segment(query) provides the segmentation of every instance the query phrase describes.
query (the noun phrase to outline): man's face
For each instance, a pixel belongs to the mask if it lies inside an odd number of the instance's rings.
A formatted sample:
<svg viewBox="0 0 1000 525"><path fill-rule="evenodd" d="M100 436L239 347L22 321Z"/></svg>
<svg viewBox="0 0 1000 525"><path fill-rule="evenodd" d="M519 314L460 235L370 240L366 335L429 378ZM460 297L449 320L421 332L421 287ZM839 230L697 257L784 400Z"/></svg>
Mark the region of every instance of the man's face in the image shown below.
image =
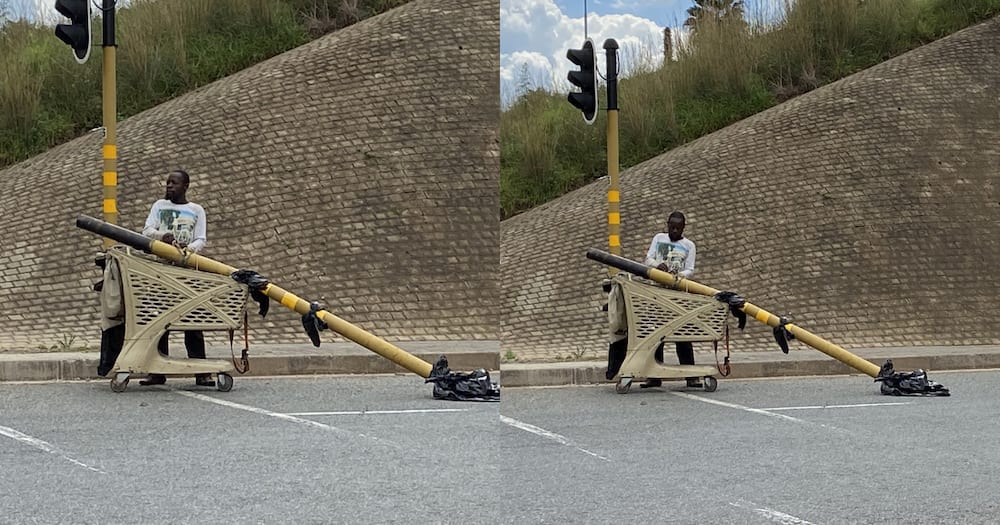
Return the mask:
<svg viewBox="0 0 1000 525"><path fill-rule="evenodd" d="M670 239L675 242L681 239L685 225L685 220L678 218L672 218L668 220L667 227L667 232Z"/></svg>
<svg viewBox="0 0 1000 525"><path fill-rule="evenodd" d="M178 173L172 173L167 176L166 184L165 199L175 202L184 198L186 193L187 185L184 183L182 175Z"/></svg>

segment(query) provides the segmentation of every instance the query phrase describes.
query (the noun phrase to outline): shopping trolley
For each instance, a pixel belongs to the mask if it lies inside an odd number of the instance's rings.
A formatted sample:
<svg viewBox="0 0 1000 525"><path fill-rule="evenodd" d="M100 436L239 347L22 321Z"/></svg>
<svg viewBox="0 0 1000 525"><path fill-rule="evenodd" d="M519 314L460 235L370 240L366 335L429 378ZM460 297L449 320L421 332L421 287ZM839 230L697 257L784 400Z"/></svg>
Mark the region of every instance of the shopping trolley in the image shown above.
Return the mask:
<svg viewBox="0 0 1000 525"><path fill-rule="evenodd" d="M106 272L116 272L120 285L124 330L124 341L111 369L111 389L116 392L124 392L131 377L154 374L168 376L216 375L216 389L226 392L232 389L235 364L231 360L178 358L164 356L157 349L158 340L168 331L200 330L205 331L233 331L243 326L249 295L248 287L229 277L167 264L154 256L141 253L123 245L109 247L105 255ZM109 280L106 276L105 287Z"/></svg>

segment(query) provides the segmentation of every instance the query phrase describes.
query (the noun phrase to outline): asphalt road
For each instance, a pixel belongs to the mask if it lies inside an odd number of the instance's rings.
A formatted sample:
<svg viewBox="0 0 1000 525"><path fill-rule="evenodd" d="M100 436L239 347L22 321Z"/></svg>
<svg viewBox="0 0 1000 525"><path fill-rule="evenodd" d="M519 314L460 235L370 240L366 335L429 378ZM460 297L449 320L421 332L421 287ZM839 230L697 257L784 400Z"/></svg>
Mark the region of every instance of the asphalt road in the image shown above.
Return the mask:
<svg viewBox="0 0 1000 525"><path fill-rule="evenodd" d="M261 523L746 523L827 524L850 523L997 523L1000 519L998 463L1000 459L1000 421L995 401L1000 371L931 374L954 392L949 398L900 398L883 396L865 376L722 381L717 392L708 393L667 382L663 388L615 394L613 386L504 389L502 403L457 403L432 400L430 387L414 376L238 379L232 393L196 388L191 380L173 380L165 387L130 386L126 393L113 394L105 382L0 385L0 523L194 523L209 520Z"/></svg>
<svg viewBox="0 0 1000 525"><path fill-rule="evenodd" d="M193 386L193 380L173 380L162 388L132 385L122 394L112 394L106 382L0 385L0 522L5 523L378 523L463 523L482 510L495 517L499 476L498 403L461 403L433 400L430 387L417 376L400 376L257 379L239 378L229 394Z"/></svg>
<svg viewBox="0 0 1000 525"><path fill-rule="evenodd" d="M506 476L500 490L501 501L511 502L504 519L528 523L784 523L788 524L895 523L1000 523L1000 475L1000 421L997 403L999 371L932 374L929 378L951 388L952 397L922 398L883 396L867 376L721 381L716 393L685 389L679 382L665 383L663 388L615 394L613 386L506 389L502 395L501 457L518 464L516 483Z"/></svg>

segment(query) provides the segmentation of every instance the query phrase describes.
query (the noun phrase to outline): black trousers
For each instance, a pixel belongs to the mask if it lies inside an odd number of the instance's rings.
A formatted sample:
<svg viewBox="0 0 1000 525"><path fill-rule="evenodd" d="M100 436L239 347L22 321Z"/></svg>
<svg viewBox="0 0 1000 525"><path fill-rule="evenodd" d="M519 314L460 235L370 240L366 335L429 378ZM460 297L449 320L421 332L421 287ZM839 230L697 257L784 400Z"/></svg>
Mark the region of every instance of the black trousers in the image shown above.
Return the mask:
<svg viewBox="0 0 1000 525"><path fill-rule="evenodd" d="M694 358L693 347L693 343L689 341L685 342L675 342L676 352L679 365L692 365L696 364ZM663 357L663 347L661 346L656 349L654 357L657 361L662 363L664 361Z"/></svg>
<svg viewBox="0 0 1000 525"><path fill-rule="evenodd" d="M104 376L112 369L123 347L125 331L125 325L123 323L102 331L100 354L100 358L98 366L98 374Z"/></svg>
<svg viewBox="0 0 1000 525"><path fill-rule="evenodd" d="M187 352L188 358L206 359L204 335L202 331L184 331L184 341ZM168 331L162 336L157 345L158 351L164 355L168 355L168 340L170 332Z"/></svg>

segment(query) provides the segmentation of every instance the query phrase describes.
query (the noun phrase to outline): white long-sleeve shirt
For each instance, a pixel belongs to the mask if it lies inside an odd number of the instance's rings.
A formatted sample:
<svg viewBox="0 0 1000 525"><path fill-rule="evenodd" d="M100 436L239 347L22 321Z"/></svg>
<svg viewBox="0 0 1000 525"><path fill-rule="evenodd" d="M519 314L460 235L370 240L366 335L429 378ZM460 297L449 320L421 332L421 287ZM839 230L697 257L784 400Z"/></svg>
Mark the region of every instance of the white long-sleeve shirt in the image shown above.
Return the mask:
<svg viewBox="0 0 1000 525"><path fill-rule="evenodd" d="M679 275L685 278L689 278L695 273L696 246L692 241L683 237L676 242L671 241L667 233L658 233L653 237L645 259L645 265L655 267L666 261L671 271L678 270Z"/></svg>
<svg viewBox="0 0 1000 525"><path fill-rule="evenodd" d="M171 233L177 242L186 243L188 248L195 253L201 251L207 243L206 230L206 218L204 210L200 205L190 202L183 204L176 204L166 199L160 199L154 203L148 216L142 233L146 236L160 241L166 233Z"/></svg>

